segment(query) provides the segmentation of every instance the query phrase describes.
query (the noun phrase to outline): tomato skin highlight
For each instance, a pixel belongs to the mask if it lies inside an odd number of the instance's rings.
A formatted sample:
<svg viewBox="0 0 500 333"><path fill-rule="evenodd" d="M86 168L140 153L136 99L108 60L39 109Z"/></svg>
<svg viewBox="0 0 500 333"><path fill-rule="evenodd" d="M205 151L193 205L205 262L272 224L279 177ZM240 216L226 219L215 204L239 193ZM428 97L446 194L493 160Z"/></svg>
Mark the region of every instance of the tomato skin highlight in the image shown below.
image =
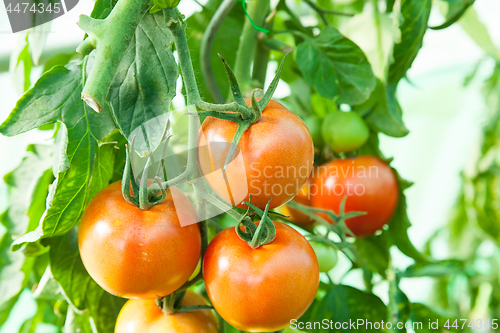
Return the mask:
<svg viewBox="0 0 500 333"><path fill-rule="evenodd" d="M332 210L338 214L342 199L346 194L345 212L355 211L364 212L368 214L347 219L346 226L358 237L371 236L389 222L396 208L399 197L398 185L396 177L390 166L374 156L362 156L353 158L339 159L327 163L319 167L314 182L314 191L312 188L312 207ZM324 214L319 214L332 223L334 223Z"/></svg>
<svg viewBox="0 0 500 333"><path fill-rule="evenodd" d="M217 320L211 310L203 310L165 315L157 306L155 300L150 299L144 300L138 299L128 300L122 308L117 319L114 333L218 333ZM182 306L203 305L208 304L202 296L195 293L188 289L181 303Z"/></svg>
<svg viewBox="0 0 500 333"><path fill-rule="evenodd" d="M199 261L201 250L201 238L195 210L190 201L176 188L169 188L165 201L145 211L126 202L121 194L121 182L116 182L101 190L90 202L84 213L80 224L78 237L80 254L85 267L93 279L104 289L114 295L129 298L156 298L168 295L180 287L191 275ZM179 219L194 223L181 227Z"/></svg>
<svg viewBox="0 0 500 333"><path fill-rule="evenodd" d="M243 331L254 332L271 332L280 330L290 325L290 320L299 318L307 309L314 299L319 285L319 270L318 263L314 250L303 236L290 226L279 222L274 222L277 231L276 238L270 243L253 250L249 245L238 237L234 227L223 230L210 243L204 258L203 271L206 288L210 299L217 312L231 325Z"/></svg>
<svg viewBox="0 0 500 333"><path fill-rule="evenodd" d="M203 123L199 138L199 161L201 170L206 180L215 193L228 203L241 208L247 208L242 202L248 201L251 194L252 203L263 210L271 198L270 208L278 207L292 199L297 193L308 178L312 168L314 157L314 148L313 141L307 127L301 119L276 101L271 100L262 113L262 118L251 126L243 135L238 145L240 154L233 159L226 169L227 184L222 174L222 170L229 152L229 148L238 127L237 123L208 116ZM248 105L251 99L246 99Z"/></svg>

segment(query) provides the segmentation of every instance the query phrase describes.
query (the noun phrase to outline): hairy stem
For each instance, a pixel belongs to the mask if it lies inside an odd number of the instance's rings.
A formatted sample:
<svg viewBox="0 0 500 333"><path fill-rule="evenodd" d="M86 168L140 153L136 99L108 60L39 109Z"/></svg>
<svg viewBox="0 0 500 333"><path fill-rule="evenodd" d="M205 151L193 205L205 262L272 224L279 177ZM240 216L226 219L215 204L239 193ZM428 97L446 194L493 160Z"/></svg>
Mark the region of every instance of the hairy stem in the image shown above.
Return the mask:
<svg viewBox="0 0 500 333"><path fill-rule="evenodd" d="M220 89L217 84L211 65L211 57L212 45L218 30L226 17L233 7L237 0L224 0L215 13L208 25L203 36L200 47L200 57L201 69L209 91L213 99L218 103L224 103L225 99Z"/></svg>
<svg viewBox="0 0 500 333"><path fill-rule="evenodd" d="M192 60L190 55L189 48L186 37L184 24L178 14L177 9L171 8L166 10L167 15L172 16L175 20L169 27L173 35L176 48L179 59L179 63L181 70L184 85L186 92L188 105L194 105L201 100L192 64Z"/></svg>
<svg viewBox="0 0 500 333"><path fill-rule="evenodd" d="M88 33L88 38L83 41L76 51L86 54L90 53L96 47L96 56L87 81L82 92L82 97L95 111L100 112L103 106L117 68L126 51L139 23L149 8L149 4L150 0L119 0L108 17L103 20L94 19L85 15L80 16L78 23L81 29Z"/></svg>
<svg viewBox="0 0 500 333"><path fill-rule="evenodd" d="M249 19L246 18L244 25L237 52L234 73L240 84L243 94L246 95L252 88L252 78L251 69L257 43L257 35L258 31L253 27ZM270 5L269 0L256 0L249 2L247 6L249 15L257 25L262 26L269 11Z"/></svg>
<svg viewBox="0 0 500 333"><path fill-rule="evenodd" d="M271 50L264 45L264 41L259 41L256 51L254 61L253 73L252 78L256 88L264 89L264 87L267 71Z"/></svg>

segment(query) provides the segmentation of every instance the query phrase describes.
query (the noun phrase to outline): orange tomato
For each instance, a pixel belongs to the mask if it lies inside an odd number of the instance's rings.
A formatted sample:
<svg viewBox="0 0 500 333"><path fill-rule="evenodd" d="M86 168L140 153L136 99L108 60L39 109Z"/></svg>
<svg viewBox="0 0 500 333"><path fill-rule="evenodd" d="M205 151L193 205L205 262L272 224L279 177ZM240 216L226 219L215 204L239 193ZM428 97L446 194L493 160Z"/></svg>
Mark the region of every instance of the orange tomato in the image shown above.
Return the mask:
<svg viewBox="0 0 500 333"><path fill-rule="evenodd" d="M222 170L229 152L232 141L238 127L237 123L208 116L203 123L199 138L199 161L201 170L206 180L215 193L227 202L238 207L247 207L241 202L251 199L252 203L263 210L271 198L270 208L278 207L292 199L297 193L308 178L312 168L314 156L314 148L312 139L308 129L302 120L279 103L271 100L262 113L262 118L250 126L238 142L239 154L235 155L226 170L227 181L223 178ZM248 105L251 99L246 99Z"/></svg>
<svg viewBox="0 0 500 333"><path fill-rule="evenodd" d="M280 330L290 325L290 320L299 318L307 309L314 299L319 285L319 266L314 250L305 238L293 228L280 222L274 222L276 229L276 238L270 243L253 250L247 243L239 238L234 228L228 228L217 234L208 247L203 261L203 272L207 292L212 303L219 314L231 325L241 330L251 332L270 332Z"/></svg>
<svg viewBox="0 0 500 333"><path fill-rule="evenodd" d="M218 333L217 322L212 310L201 310L165 315L157 306L155 300L146 299L148 300L129 300L122 308L117 319L115 329L115 333ZM203 297L189 290L188 289L181 303L182 306L203 305L208 304Z"/></svg>
<svg viewBox="0 0 500 333"><path fill-rule="evenodd" d="M85 267L93 279L104 289L114 295L129 298L156 298L168 295L185 283L196 268L201 252L201 238L198 225L194 224L197 220L195 210L190 201L177 188L170 188L164 201L148 210L143 210L126 202L121 193L121 182L116 182L103 189L91 200L84 213L80 224L78 237L80 254ZM182 219L190 225L182 227L178 221Z"/></svg>
<svg viewBox="0 0 500 333"><path fill-rule="evenodd" d="M374 156L362 156L354 158L338 159L318 167L318 173L311 188L312 201L313 207L332 210L337 214L342 200L346 195L345 212L360 211L368 214L347 219L345 222L347 227L358 237L363 237L372 235L390 221L398 202L399 194L397 180L390 166Z"/></svg>

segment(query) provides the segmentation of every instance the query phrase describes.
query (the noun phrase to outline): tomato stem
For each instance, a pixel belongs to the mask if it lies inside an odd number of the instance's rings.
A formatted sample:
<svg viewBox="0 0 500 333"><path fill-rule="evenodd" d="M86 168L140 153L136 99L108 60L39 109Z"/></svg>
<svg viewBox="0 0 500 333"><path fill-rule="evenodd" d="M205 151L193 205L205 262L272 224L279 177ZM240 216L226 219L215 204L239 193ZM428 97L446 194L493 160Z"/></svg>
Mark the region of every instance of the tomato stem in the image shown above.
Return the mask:
<svg viewBox="0 0 500 333"><path fill-rule="evenodd" d="M182 306L175 309L175 312L178 313L190 312L194 311L205 310L212 310L214 309L213 306L209 305L194 305L190 306Z"/></svg>
<svg viewBox="0 0 500 333"><path fill-rule="evenodd" d="M256 212L261 218L259 225L257 227L247 215L249 211L240 219L235 229L236 232L239 238L248 243L251 248L255 249L261 246L271 243L276 238L276 229L273 222L268 215L269 211L269 207L271 200L269 200L264 211L261 210L249 202L244 202L248 207ZM245 230L240 229L244 225Z"/></svg>
<svg viewBox="0 0 500 333"><path fill-rule="evenodd" d="M126 147L126 162L122 179L122 195L127 202L138 207L142 210L146 210L164 201L167 195L165 188L160 182L157 176L162 165L160 162L153 179L154 183L158 186L158 190L152 186L148 186L149 171L153 162L153 153L151 152L148 157L144 168L141 175L140 184L137 184L137 180L135 176L133 176L134 173L132 160L135 155L134 146L135 136L130 145L130 150L127 144ZM168 142L168 137L164 144L166 146Z"/></svg>
<svg viewBox="0 0 500 333"><path fill-rule="evenodd" d="M224 0L217 9L207 27L204 33L200 46L200 63L202 72L208 89L214 100L218 103L223 103L225 99L216 81L211 64L211 57L212 45L218 30L226 17L233 7L237 0Z"/></svg>
<svg viewBox="0 0 500 333"><path fill-rule="evenodd" d="M240 80L242 88L244 94L252 88L252 77L251 70L257 42L257 35L258 31L254 28L250 19L246 17L236 56L235 67L235 76ZM270 6L270 0L256 0L248 3L247 6L248 11L247 13L252 19L256 25L261 26L264 24L265 18L268 14Z"/></svg>
<svg viewBox="0 0 500 333"><path fill-rule="evenodd" d="M263 32L257 32L257 37L256 52L255 52L252 77L252 82L257 88L264 89L265 80L266 80L268 66L269 60L271 53L271 49L265 46L265 44L268 39L272 34L274 19L277 11L277 7L264 19L265 27L270 31L269 35Z"/></svg>

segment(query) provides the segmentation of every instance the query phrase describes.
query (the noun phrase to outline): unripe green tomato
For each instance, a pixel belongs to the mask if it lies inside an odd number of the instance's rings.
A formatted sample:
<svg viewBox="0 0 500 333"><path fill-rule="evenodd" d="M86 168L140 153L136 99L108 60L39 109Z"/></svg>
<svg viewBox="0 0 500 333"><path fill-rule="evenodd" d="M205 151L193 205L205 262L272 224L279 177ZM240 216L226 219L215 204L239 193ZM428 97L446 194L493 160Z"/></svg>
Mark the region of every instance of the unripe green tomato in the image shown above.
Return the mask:
<svg viewBox="0 0 500 333"><path fill-rule="evenodd" d="M330 270L334 268L338 261L338 257L337 250L325 244L318 242L310 242L311 245L316 254L318 261L320 272L328 273Z"/></svg>
<svg viewBox="0 0 500 333"><path fill-rule="evenodd" d="M304 122L309 130L310 133L315 147L321 147L324 143L322 134L322 130L321 121L319 117L315 116L309 116L304 119Z"/></svg>
<svg viewBox="0 0 500 333"><path fill-rule="evenodd" d="M322 125L322 135L325 143L329 144L332 150L338 153L353 151L361 147L369 139L369 129L365 122L360 115L354 112L349 112L335 111L335 112L328 114L325 118Z"/></svg>

